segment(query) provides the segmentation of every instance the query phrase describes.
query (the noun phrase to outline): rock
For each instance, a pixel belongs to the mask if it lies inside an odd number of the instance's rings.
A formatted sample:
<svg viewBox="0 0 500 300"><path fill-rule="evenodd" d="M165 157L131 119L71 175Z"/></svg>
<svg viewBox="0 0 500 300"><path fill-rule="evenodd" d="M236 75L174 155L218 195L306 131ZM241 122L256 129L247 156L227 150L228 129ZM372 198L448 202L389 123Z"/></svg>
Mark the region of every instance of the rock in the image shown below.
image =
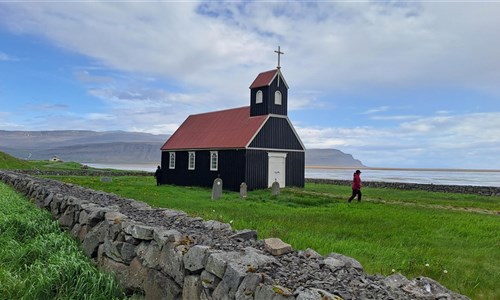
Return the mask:
<svg viewBox="0 0 500 300"><path fill-rule="evenodd" d="M124 232L133 236L134 238L144 240L152 240L154 235L154 229L153 227L140 224L136 223L129 223L131 224L127 224L124 228Z"/></svg>
<svg viewBox="0 0 500 300"><path fill-rule="evenodd" d="M270 252L273 256L278 256L292 252L293 250L290 244L284 243L281 239L277 238L270 238L264 240L265 247L266 251Z"/></svg>
<svg viewBox="0 0 500 300"><path fill-rule="evenodd" d="M229 238L235 239L248 240L256 240L257 238L257 232L258 231L245 229L246 230L241 230L230 236Z"/></svg>
<svg viewBox="0 0 500 300"><path fill-rule="evenodd" d="M160 228L155 228L154 233L153 239L162 247L164 245L169 242L175 242L175 243L179 242L182 238L182 236L180 232L174 229L166 230L168 229Z"/></svg>
<svg viewBox="0 0 500 300"><path fill-rule="evenodd" d="M257 287L262 281L262 277L260 274L254 273L247 273L243 280L242 281L235 295L236 299L254 299L254 297L255 291Z"/></svg>
<svg viewBox="0 0 500 300"><path fill-rule="evenodd" d="M401 286L409 284L410 281L404 276L400 274L393 274L384 279L383 282L388 286L394 289L400 288Z"/></svg>
<svg viewBox="0 0 500 300"><path fill-rule="evenodd" d="M333 270L337 268L343 268L343 267L356 269L360 271L364 271L362 266L358 261L353 258L340 254L334 253L330 253L323 261L325 265L329 266Z"/></svg>
<svg viewBox="0 0 500 300"><path fill-rule="evenodd" d="M210 230L231 230L231 226L228 224L213 220L208 220L210 221L203 222L203 223L205 227L206 228Z"/></svg>
<svg viewBox="0 0 500 300"><path fill-rule="evenodd" d="M148 269L147 277L144 283L144 290L146 295L146 299L163 300L179 299L182 295L182 288L175 282L170 278L164 275L160 272L152 269Z"/></svg>
<svg viewBox="0 0 500 300"><path fill-rule="evenodd" d="M264 299L281 300L285 300L289 298L293 295L291 291L284 287L277 285L272 286L268 285L261 285L256 288L254 299Z"/></svg>
<svg viewBox="0 0 500 300"><path fill-rule="evenodd" d="M220 278L222 278L224 275L228 260L229 261L239 256L237 252L213 252L208 256L207 263L205 269Z"/></svg>
<svg viewBox="0 0 500 300"><path fill-rule="evenodd" d="M222 279L209 272L204 270L201 274L200 277L201 282L202 286L206 289L214 290L217 287L221 280Z"/></svg>
<svg viewBox="0 0 500 300"><path fill-rule="evenodd" d="M197 245L190 248L183 258L184 265L186 269L190 270L192 272L197 272L203 270L205 266L209 252L210 247L206 246Z"/></svg>
<svg viewBox="0 0 500 300"><path fill-rule="evenodd" d="M83 241L82 246L84 253L89 257L95 257L96 255L97 248L100 244L104 242L105 235L106 233L106 229L102 222L92 228L90 232L88 232Z"/></svg>
<svg viewBox="0 0 500 300"><path fill-rule="evenodd" d="M182 299L197 300L199 300L202 289L201 281L199 276L194 275L190 275L185 277L184 282L182 295Z"/></svg>

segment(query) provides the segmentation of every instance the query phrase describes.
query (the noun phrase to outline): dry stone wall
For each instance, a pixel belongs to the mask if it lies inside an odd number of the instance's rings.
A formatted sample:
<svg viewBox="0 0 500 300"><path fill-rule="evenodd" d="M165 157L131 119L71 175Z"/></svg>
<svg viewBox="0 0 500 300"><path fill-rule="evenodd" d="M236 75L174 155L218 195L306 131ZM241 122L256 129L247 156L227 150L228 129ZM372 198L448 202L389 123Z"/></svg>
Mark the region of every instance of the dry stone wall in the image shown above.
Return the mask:
<svg viewBox="0 0 500 300"><path fill-rule="evenodd" d="M395 274L388 277L366 274L361 264L354 259L337 253L322 256L313 250L297 251L279 239L258 240L256 231L250 230L233 231L229 224L189 216L185 212L166 209L154 209L144 203L73 185L13 172L0 171L0 179L14 187L41 208L49 210L54 218L80 242L84 253L95 261L100 268L114 273L129 291L143 294L145 299L185 299L189 300L244 299L274 300L287 299L305 300L344 299L469 299L447 289L432 279L423 277L410 280L399 274Z"/></svg>

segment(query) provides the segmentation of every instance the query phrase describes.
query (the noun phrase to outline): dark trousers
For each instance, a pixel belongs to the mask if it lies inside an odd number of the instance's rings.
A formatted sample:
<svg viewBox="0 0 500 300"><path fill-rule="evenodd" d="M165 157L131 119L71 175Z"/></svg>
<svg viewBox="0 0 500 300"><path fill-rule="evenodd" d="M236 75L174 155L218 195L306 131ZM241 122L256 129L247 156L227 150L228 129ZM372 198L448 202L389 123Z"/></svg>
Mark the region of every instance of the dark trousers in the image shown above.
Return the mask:
<svg viewBox="0 0 500 300"><path fill-rule="evenodd" d="M351 202L356 196L357 194L357 198L358 202L361 202L362 194L360 189L353 189L352 195L348 200L348 202Z"/></svg>

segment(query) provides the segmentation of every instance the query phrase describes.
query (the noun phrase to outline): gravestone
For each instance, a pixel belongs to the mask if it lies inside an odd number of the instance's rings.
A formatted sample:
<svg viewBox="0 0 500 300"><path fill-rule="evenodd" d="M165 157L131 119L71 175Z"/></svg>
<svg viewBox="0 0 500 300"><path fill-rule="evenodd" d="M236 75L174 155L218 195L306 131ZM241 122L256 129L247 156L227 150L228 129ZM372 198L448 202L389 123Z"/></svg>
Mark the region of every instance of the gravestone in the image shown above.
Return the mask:
<svg viewBox="0 0 500 300"><path fill-rule="evenodd" d="M212 195L211 199L214 200L216 200L220 198L222 194L222 183L223 185L222 179L218 178L216 178L213 183L212 191Z"/></svg>
<svg viewBox="0 0 500 300"><path fill-rule="evenodd" d="M242 184L241 182L240 189L240 198L246 198L247 196L247 185L244 181Z"/></svg>
<svg viewBox="0 0 500 300"><path fill-rule="evenodd" d="M280 189L279 182L275 181L275 183L274 181L271 187L272 193L273 196L276 195L280 194Z"/></svg>
<svg viewBox="0 0 500 300"><path fill-rule="evenodd" d="M99 180L102 182L112 182L112 178L110 177L103 177Z"/></svg>

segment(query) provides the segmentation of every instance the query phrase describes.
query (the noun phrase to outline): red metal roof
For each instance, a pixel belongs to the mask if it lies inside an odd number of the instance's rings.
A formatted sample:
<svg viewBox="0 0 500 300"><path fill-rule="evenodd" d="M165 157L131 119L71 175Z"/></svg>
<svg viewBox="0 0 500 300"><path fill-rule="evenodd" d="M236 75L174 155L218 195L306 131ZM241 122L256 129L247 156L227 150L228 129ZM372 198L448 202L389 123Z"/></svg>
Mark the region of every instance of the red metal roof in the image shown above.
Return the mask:
<svg viewBox="0 0 500 300"><path fill-rule="evenodd" d="M279 70L275 69L273 70L272 70L260 73L256 78L252 84L251 83L250 89L255 88L266 86L269 86L274 78L278 71Z"/></svg>
<svg viewBox="0 0 500 300"><path fill-rule="evenodd" d="M250 106L194 115L190 115L160 149L165 150L194 149L235 148L245 148L264 123L268 116L267 115L250 117Z"/></svg>

